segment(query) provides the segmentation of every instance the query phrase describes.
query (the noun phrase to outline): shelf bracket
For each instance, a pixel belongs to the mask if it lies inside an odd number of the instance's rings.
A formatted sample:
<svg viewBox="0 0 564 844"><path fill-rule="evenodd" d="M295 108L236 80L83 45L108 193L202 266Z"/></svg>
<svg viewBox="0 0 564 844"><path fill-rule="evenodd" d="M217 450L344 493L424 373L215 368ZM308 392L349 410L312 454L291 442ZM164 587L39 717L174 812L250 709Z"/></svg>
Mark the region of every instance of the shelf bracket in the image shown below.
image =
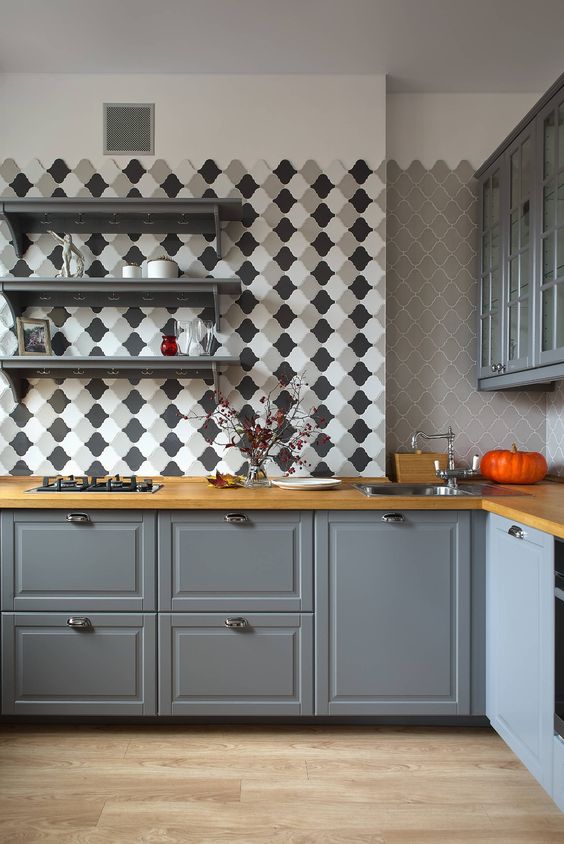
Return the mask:
<svg viewBox="0 0 564 844"><path fill-rule="evenodd" d="M214 208L215 239L216 243L216 251L219 261L222 257L222 236L221 229L220 210L219 205L215 205Z"/></svg>
<svg viewBox="0 0 564 844"><path fill-rule="evenodd" d="M21 258L24 252L24 235L19 226L17 219L5 211L5 205L2 201L0 204L0 219L3 219L6 223L8 227L15 252L17 257Z"/></svg>

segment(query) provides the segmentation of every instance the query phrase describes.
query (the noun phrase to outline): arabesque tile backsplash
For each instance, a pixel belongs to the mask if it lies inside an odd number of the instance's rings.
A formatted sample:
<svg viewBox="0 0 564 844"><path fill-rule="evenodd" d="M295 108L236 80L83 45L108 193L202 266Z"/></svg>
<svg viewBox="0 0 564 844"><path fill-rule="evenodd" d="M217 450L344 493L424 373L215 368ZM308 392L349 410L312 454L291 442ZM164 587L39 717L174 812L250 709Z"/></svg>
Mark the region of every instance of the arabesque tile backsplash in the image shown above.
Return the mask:
<svg viewBox="0 0 564 844"><path fill-rule="evenodd" d="M130 196L161 197L242 196L245 204L245 222L229 224L224 233L224 260L218 261L211 243L201 236L100 234L74 240L85 256L87 276L120 275L124 260L137 262L166 252L177 260L182 272L194 276L239 276L245 288L239 299L224 302L220 352L241 357L241 367L229 367L221 377L221 391L236 402L254 403L257 392L277 374L305 371L310 388L306 404L319 406L331 442L316 442L306 456L313 470L351 475L384 473L385 413L384 382L385 347L385 166L371 167L363 160L345 164L337 160L325 166L312 161L267 163L261 160L248 169L237 160L222 169L211 159L196 165L185 159L174 167L159 158L146 166L136 159L119 163L110 158L100 161L15 163L11 158L0 163L0 196ZM226 454L178 416L210 400L209 387L200 381L144 380L134 385L124 380L67 380L58 382L34 380L24 401L17 406L6 388L0 398L0 473L137 472L141 474L202 475L219 465L237 471L243 464L235 449ZM32 308L27 315L51 319L54 354L158 355L162 329L172 314L167 309L53 308L46 313ZM54 275L61 264L61 249L49 234L35 235L22 260L17 260L4 224L0 228L0 275ZM6 355L17 349L7 307L3 307L0 346Z"/></svg>

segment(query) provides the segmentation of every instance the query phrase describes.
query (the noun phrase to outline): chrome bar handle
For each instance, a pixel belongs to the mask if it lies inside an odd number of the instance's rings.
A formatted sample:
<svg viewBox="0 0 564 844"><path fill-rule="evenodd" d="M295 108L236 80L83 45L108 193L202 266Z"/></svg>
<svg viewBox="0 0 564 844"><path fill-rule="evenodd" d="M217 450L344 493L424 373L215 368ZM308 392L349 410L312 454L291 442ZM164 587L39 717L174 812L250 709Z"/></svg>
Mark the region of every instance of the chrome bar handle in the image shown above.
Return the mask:
<svg viewBox="0 0 564 844"><path fill-rule="evenodd" d="M224 622L224 627L231 629L239 629L246 628L250 626L248 620L243 617L235 617L231 618L226 618Z"/></svg>
<svg viewBox="0 0 564 844"><path fill-rule="evenodd" d="M227 513L224 517L224 521L230 524L240 524L248 522L249 520L247 515L242 513Z"/></svg>
<svg viewBox="0 0 564 844"><path fill-rule="evenodd" d="M386 513L382 515L381 520L386 523L399 523L405 521L405 517L403 514L395 512L389 512L391 513Z"/></svg>
<svg viewBox="0 0 564 844"><path fill-rule="evenodd" d="M67 619L66 625L69 627L80 630L91 629L92 625L91 620L87 617L72 617L72 616Z"/></svg>
<svg viewBox="0 0 564 844"><path fill-rule="evenodd" d="M76 513L68 513L66 516L66 521L73 523L90 523L90 518L88 514L75 512Z"/></svg>
<svg viewBox="0 0 564 844"><path fill-rule="evenodd" d="M508 530L508 534L513 537L521 540L526 537L526 533L523 529L516 525L512 525Z"/></svg>

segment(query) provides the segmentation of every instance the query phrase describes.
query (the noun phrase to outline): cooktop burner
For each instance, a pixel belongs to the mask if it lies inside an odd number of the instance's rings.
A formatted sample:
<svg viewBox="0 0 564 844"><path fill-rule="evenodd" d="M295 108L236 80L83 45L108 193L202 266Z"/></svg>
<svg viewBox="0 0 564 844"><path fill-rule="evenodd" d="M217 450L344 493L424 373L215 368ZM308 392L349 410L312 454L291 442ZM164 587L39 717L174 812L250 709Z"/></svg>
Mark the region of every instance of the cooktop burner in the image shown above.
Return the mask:
<svg viewBox="0 0 564 844"><path fill-rule="evenodd" d="M42 485L26 491L31 492L42 492L57 493L70 492L74 493L83 492L151 493L157 492L163 485L155 483L150 479L138 480L135 475L123 477L116 475L112 477L94 477L69 475L52 477L44 476Z"/></svg>

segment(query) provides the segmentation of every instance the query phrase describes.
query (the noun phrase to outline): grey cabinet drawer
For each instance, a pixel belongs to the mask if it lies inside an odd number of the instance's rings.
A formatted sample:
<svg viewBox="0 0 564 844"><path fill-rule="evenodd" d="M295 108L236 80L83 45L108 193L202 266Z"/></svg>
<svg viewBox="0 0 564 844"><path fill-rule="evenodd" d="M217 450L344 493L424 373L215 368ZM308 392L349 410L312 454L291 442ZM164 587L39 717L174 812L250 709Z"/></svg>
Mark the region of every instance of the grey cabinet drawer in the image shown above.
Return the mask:
<svg viewBox="0 0 564 844"><path fill-rule="evenodd" d="M68 627L68 613L2 613L2 712L6 714L146 715L156 714L155 662L156 658L155 614L87 614L92 626L85 629Z"/></svg>
<svg viewBox="0 0 564 844"><path fill-rule="evenodd" d="M455 715L470 713L470 538L469 513L408 511L400 513L404 520L390 523L382 520L383 511L316 513L317 600L316 604L317 694L316 713L335 715Z"/></svg>
<svg viewBox="0 0 564 844"><path fill-rule="evenodd" d="M249 622L247 627L230 629L225 626L226 614L159 614L159 714L234 715L307 715L313 713L312 616L307 614L241 614Z"/></svg>
<svg viewBox="0 0 564 844"><path fill-rule="evenodd" d="M313 606L312 535L313 516L311 512L281 511L242 511L234 515L244 517L244 521L228 521L229 513L220 511L202 511L191 513L159 513L159 609L166 611L227 611L231 613L241 610L258 611L311 611Z"/></svg>
<svg viewBox="0 0 564 844"><path fill-rule="evenodd" d="M153 512L76 510L4 511L1 515L2 561L2 609L6 611L42 611L46 610L99 611L151 611L156 609L155 588L156 516ZM88 520L75 522L66 520L72 514L84 515Z"/></svg>

